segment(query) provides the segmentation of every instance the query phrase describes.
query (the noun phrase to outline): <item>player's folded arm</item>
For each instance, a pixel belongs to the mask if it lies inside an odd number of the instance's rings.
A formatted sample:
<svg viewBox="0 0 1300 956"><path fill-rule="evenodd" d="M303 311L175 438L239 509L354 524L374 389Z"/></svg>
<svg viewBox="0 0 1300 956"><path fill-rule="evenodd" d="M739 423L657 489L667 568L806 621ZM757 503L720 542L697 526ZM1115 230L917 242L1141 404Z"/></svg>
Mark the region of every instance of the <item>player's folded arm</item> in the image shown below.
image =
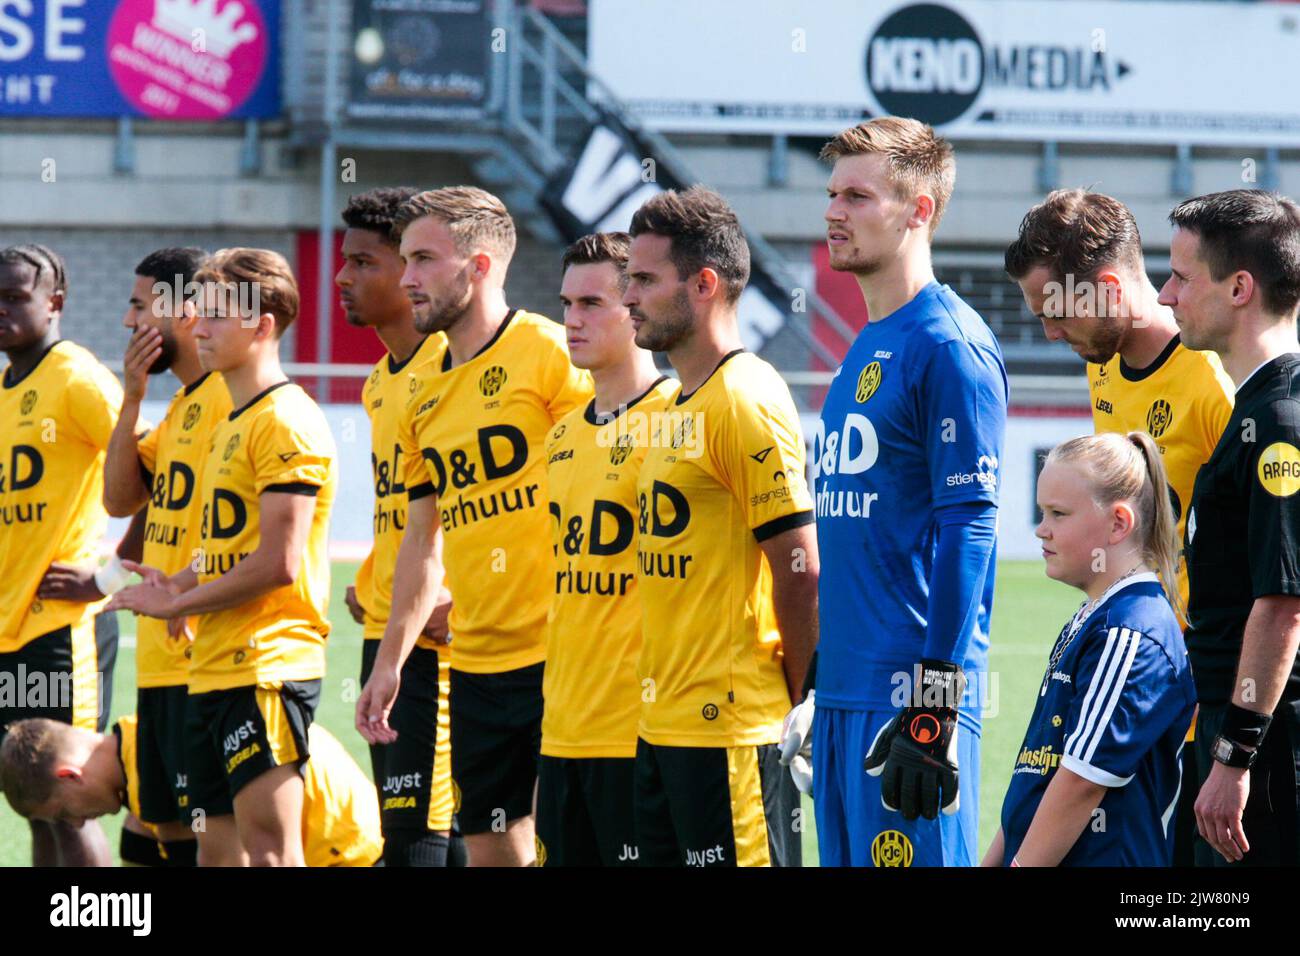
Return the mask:
<svg viewBox="0 0 1300 956"><path fill-rule="evenodd" d="M1123 787L1130 783L1140 764L1175 723L1185 729L1192 707L1177 679L1175 668L1160 643L1143 633L1116 625L1108 627L1104 625L1090 631L1074 674L1074 693L1066 719L1061 766L1098 786Z"/></svg>

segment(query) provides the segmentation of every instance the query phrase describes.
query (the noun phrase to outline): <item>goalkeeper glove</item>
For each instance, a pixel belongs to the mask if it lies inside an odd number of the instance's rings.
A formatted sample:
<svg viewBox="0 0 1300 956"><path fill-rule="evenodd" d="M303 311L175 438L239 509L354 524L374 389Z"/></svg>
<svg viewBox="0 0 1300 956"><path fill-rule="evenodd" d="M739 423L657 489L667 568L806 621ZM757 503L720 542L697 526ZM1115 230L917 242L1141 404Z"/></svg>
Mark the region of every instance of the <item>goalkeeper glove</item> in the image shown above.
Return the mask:
<svg viewBox="0 0 1300 956"><path fill-rule="evenodd" d="M780 764L789 768L791 776L800 793L808 794L812 793L811 730L814 713L814 703L815 691L810 690L805 698L789 712L785 720L785 728L780 743L781 749Z"/></svg>
<svg viewBox="0 0 1300 956"><path fill-rule="evenodd" d="M865 759L866 774L881 777L881 800L886 809L900 812L905 820L914 820L919 816L933 820L941 808L946 815L956 813L959 808L957 742L957 707L965 690L965 677L959 665L945 661L922 660L919 666L920 694L877 734Z"/></svg>

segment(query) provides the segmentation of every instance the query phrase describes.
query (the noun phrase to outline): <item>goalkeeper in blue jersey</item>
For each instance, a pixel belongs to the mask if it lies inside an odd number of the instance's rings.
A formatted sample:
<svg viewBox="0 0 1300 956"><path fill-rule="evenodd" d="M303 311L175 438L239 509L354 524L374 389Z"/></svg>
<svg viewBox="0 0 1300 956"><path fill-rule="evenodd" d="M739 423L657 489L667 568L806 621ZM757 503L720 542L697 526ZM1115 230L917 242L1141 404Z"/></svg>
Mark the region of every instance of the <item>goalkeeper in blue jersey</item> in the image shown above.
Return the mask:
<svg viewBox="0 0 1300 956"><path fill-rule="evenodd" d="M930 258L930 241L952 191L956 171L952 147L916 120L884 117L844 131L825 146L821 157L833 162L826 219L830 266L853 274L862 289L869 321L855 340L829 389L814 439L813 470L819 552L824 556L820 584L820 637L814 695L792 713L782 749L798 784L809 786L804 742L811 742L811 783L822 866L972 865L976 862L978 742L994 578L998 469L1004 438L1008 387L1000 349L986 323L949 288L935 281Z"/></svg>
<svg viewBox="0 0 1300 956"><path fill-rule="evenodd" d="M1002 807L1000 828L982 863L986 866L1170 866L1173 850L1171 826L1182 778L1181 750L1197 697L1183 636L1171 602L1179 601L1175 574L1177 554L1176 520L1159 451L1150 435L1136 431L1083 437L1063 443L1049 454L1038 482L1039 528L1048 576L1083 590L1088 599L1056 638Z"/></svg>

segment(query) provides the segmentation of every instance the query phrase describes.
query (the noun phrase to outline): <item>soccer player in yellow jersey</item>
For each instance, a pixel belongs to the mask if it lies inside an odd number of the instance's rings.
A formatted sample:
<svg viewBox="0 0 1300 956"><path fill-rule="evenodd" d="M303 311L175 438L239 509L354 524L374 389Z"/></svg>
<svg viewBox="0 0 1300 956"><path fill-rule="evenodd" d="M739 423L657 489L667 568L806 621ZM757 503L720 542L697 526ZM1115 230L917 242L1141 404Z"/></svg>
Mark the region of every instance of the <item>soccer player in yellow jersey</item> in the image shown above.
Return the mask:
<svg viewBox="0 0 1300 956"><path fill-rule="evenodd" d="M324 672L329 576L327 547L328 521L337 481L336 451L324 414L305 392L285 378L278 360L278 342L298 311L298 290L287 262L277 252L236 248L214 253L195 277L201 288L200 314L194 332L203 368L223 375L234 409L216 428L199 483L203 502L198 552L192 565L170 577L157 568L141 567L145 582L119 592L109 605L164 619L197 617L190 669L184 757L191 811L201 811L205 825L197 829L200 864L304 865L300 826L303 799L302 768L309 754L307 729L312 721Z"/></svg>
<svg viewBox="0 0 1300 956"><path fill-rule="evenodd" d="M400 670L433 608L442 577L435 532L443 528L448 582L453 602L449 622L452 639L450 703L453 780L461 799L459 818L472 866L530 866L535 856L532 808L540 734L546 620L553 594L550 522L542 446L556 421L591 398L590 376L570 363L561 326L540 315L508 308L503 285L516 240L514 223L500 199L475 187L450 187L417 194L399 211L400 252L407 266L402 277L420 332L445 332L448 346L439 365L419 377L400 426L408 498L407 527L399 550L389 622L370 677L357 704L357 728L371 743L390 743L397 737L387 721L400 683Z"/></svg>
<svg viewBox="0 0 1300 956"><path fill-rule="evenodd" d="M40 589L49 568L92 565L108 519L101 501L103 455L119 410L121 389L117 379L87 350L60 337L59 322L68 288L62 258L44 246L29 244L0 249L0 348L9 357L0 393L0 545L0 735L10 722L29 717L47 717L92 730L108 717L97 673L96 614L103 607L101 600L51 598ZM112 858L98 826L76 831L64 825L32 822L34 865L106 865ZM116 629L111 615L104 622Z"/></svg>
<svg viewBox="0 0 1300 956"><path fill-rule="evenodd" d="M630 314L621 302L630 237L623 232L585 235L564 252L561 294L568 346L574 365L592 372L596 395L560 421L547 439L545 453L555 555L554 598L549 617L537 807L538 864L552 866L635 866L639 858L632 814L633 771L641 696L636 670L641 640L641 615L636 572L636 481L651 431L678 388L676 382L658 373L651 353L636 346Z"/></svg>
<svg viewBox="0 0 1300 956"><path fill-rule="evenodd" d="M348 323L373 329L387 350L366 380L361 399L371 424L372 472L374 485L373 546L346 595L351 614L363 627L362 684L369 678L391 608L393 573L408 514L397 428L421 367L441 360L446 338L439 334L428 337L415 328L411 305L399 283L404 267L391 231L398 208L418 191L408 188L383 188L352 196L344 210L343 265L335 277ZM398 736L394 743L370 745L374 782L381 792L385 866L445 866L448 861L453 810L448 703L450 650L446 645L446 618L450 597L446 592L402 669L399 693L389 719Z"/></svg>
<svg viewBox="0 0 1300 956"><path fill-rule="evenodd" d="M132 333L124 358L124 392L118 422L112 433L105 462L104 503L111 516L126 516L147 509L141 563L174 575L195 560L203 503L198 483L216 426L231 410L230 396L220 375L202 369L193 333L198 312L186 292L206 254L198 248L163 248L150 253L137 265L123 324ZM183 759L190 639L183 629L193 624L177 620L172 634L166 621L141 616L137 622L137 677L138 753L141 819L155 830L172 858L195 855ZM170 370L181 383L159 425L141 436L136 433L149 377ZM124 829L123 855L130 840Z"/></svg>
<svg viewBox="0 0 1300 956"><path fill-rule="evenodd" d="M1028 307L1040 320L1049 341L1065 341L1086 363L1094 427L1097 432L1142 430L1151 434L1160 450L1168 477L1181 543L1197 470L1209 459L1232 414L1235 389L1215 352L1192 350L1183 345L1171 308L1158 303L1158 291L1147 277L1137 224L1129 209L1116 198L1079 189L1054 191L1027 213L1005 256L1006 270L1019 284ZM1175 865L1191 865L1196 826L1192 809L1195 787L1183 786L1175 831ZM1180 556L1177 568L1181 623L1186 624L1188 580L1185 560Z"/></svg>
<svg viewBox="0 0 1300 956"><path fill-rule="evenodd" d="M141 811L142 770L137 716L121 717L108 734L99 734L41 719L24 720L14 725L14 733L0 749L0 786L15 811L28 818L60 821L75 827L125 807L138 815ZM304 793L301 829L307 866L372 866L380 859L382 844L377 797L369 779L336 738L316 723L308 731L311 755L304 768ZM195 859L172 856L166 843L155 865L192 866ZM155 831L152 838L164 843Z"/></svg>
<svg viewBox="0 0 1300 956"><path fill-rule="evenodd" d="M784 382L770 365L743 349L737 326L736 305L749 277L749 250L734 212L717 193L698 187L654 196L633 215L626 296L640 347L666 353L681 378L681 390L653 435L638 477L638 589L644 617L639 672L642 700L636 755L634 810L641 863L656 866L731 866L800 865L798 793L779 761L778 741L786 712L799 700L817 638L818 564L812 500L805 479L805 448L794 403Z"/></svg>

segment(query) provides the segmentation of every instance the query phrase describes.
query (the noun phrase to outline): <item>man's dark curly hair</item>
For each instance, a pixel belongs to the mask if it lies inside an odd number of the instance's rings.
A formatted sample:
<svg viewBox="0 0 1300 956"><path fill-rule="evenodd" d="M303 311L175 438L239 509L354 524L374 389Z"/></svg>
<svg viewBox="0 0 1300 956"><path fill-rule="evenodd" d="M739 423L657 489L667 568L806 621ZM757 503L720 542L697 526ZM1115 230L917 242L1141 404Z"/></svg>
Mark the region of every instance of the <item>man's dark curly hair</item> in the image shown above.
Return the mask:
<svg viewBox="0 0 1300 956"><path fill-rule="evenodd" d="M351 196L342 214L342 218L347 227L366 230L378 234L385 243L394 246L398 244L393 229L398 209L411 198L419 193L417 189L409 187L381 187Z"/></svg>

